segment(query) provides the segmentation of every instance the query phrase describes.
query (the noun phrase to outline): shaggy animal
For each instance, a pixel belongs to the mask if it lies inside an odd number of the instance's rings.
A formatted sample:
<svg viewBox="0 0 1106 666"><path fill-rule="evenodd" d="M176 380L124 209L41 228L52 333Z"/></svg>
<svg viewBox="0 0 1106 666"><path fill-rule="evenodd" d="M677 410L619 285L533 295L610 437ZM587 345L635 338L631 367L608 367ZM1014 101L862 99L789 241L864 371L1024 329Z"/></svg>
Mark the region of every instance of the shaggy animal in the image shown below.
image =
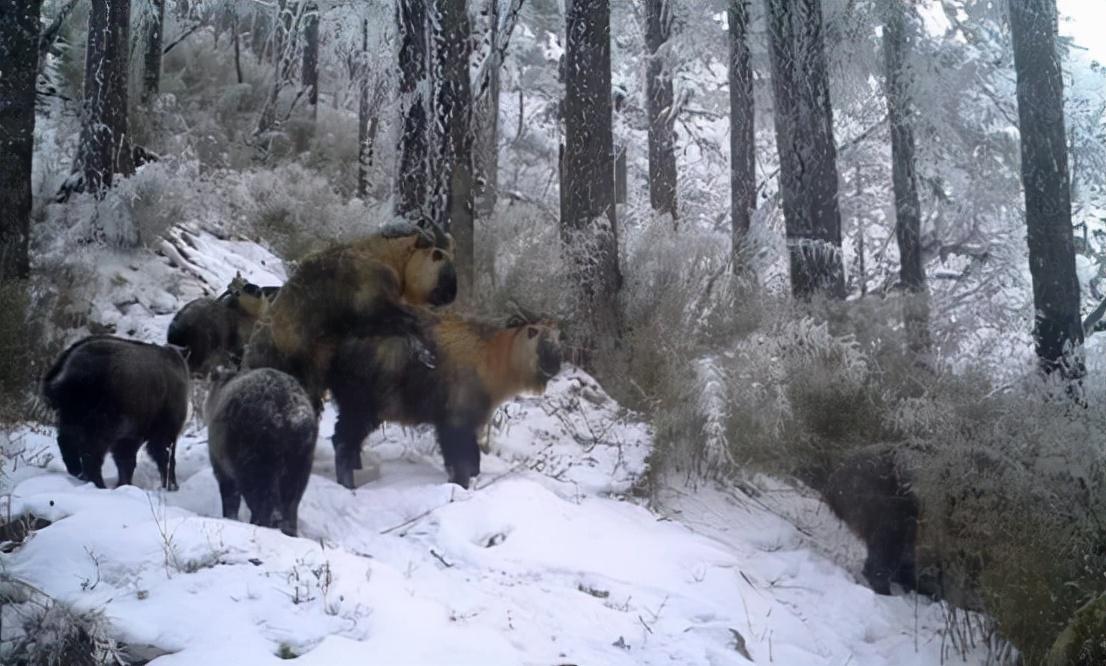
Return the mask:
<svg viewBox="0 0 1106 666"><path fill-rule="evenodd" d="M278 527L289 536L297 535L298 507L308 482L317 433L315 412L305 391L293 377L271 368L248 370L230 379L212 391L207 402L209 453L213 471L218 482L224 518L237 519L240 503L243 497L251 512L251 523L265 527Z"/></svg>
<svg viewBox="0 0 1106 666"><path fill-rule="evenodd" d="M917 541L920 511L918 499L910 489L908 480L898 467L893 452L888 448L862 450L850 458L828 478L822 495L832 510L867 546L868 552L863 573L872 589L879 594L891 594L891 583L897 583L907 590L918 590L915 552Z"/></svg>
<svg viewBox="0 0 1106 666"><path fill-rule="evenodd" d="M48 405L58 412L58 443L63 461L69 473L104 489L101 469L104 456L111 451L119 473L118 485L131 484L138 450L145 441L147 453L157 463L163 489L176 490L175 465L175 444L187 416L189 389L189 370L179 351L174 348L101 335L88 337L72 345L60 356L43 380L43 394Z"/></svg>
<svg viewBox="0 0 1106 666"><path fill-rule="evenodd" d="M237 274L224 293L216 299L202 298L191 301L174 316L167 333L167 343L186 349L186 357L191 373L204 376L217 365L229 363L236 366L240 363L246 342L249 338L257 321L266 311L270 302L275 298L277 287L261 287L247 282Z"/></svg>
<svg viewBox="0 0 1106 666"><path fill-rule="evenodd" d="M532 318L509 321L507 327L423 310L424 325L439 362L432 368L417 361L410 337L393 336L346 339L338 348L326 381L340 412L333 437L338 483L353 488L353 470L360 467L360 450L363 439L385 420L406 424L434 424L450 482L466 487L481 469L477 433L500 403L523 391L542 392L548 380L559 372L562 356L558 332L551 323Z"/></svg>
<svg viewBox="0 0 1106 666"><path fill-rule="evenodd" d="M245 367L272 367L293 375L304 385L317 411L321 410L326 371L337 343L350 336L403 335L411 338L424 363L432 364L431 355L425 350L418 316L411 306L437 306L452 303L458 286L451 253L452 239L435 227L433 231L409 225L392 228L355 242L341 244L306 258L280 291L263 323L255 330L246 353Z"/></svg>

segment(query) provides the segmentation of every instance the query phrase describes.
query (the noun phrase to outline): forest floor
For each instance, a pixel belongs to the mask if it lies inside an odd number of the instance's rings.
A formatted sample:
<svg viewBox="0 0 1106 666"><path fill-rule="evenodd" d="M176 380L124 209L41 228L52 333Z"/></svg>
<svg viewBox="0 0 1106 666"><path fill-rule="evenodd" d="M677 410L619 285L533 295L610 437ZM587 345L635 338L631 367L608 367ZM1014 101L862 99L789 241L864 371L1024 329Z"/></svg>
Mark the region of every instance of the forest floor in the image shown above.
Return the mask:
<svg viewBox="0 0 1106 666"><path fill-rule="evenodd" d="M385 426L366 442L364 484L352 492L334 483L331 408L324 413L313 474L300 509L300 538L220 518L219 494L208 460L205 429L194 414L177 448L178 493L158 491L156 467L142 455L134 486L104 491L65 475L50 428L23 428L0 437L7 463L0 485L4 515L32 514L51 523L0 557L0 572L79 612L101 612L109 636L125 646L132 659L158 664L274 664L291 657L304 664L778 664L798 666L984 664L985 647L955 650L945 607L914 595L878 596L856 581L864 550L818 501L764 478L757 498L710 483L696 488L669 479L648 503L629 494L646 472L652 435L643 418L620 407L585 372L569 367L551 382L545 396L515 399L497 412L476 490L447 485L431 431ZM97 266L103 282L94 308L119 334L161 342L175 309L203 292L220 290L237 271L259 284L278 284L284 276L278 260L255 244L175 229L176 242L139 256L106 254ZM21 631L19 603L0 608L4 640ZM111 486L116 472L108 459L104 477Z"/></svg>

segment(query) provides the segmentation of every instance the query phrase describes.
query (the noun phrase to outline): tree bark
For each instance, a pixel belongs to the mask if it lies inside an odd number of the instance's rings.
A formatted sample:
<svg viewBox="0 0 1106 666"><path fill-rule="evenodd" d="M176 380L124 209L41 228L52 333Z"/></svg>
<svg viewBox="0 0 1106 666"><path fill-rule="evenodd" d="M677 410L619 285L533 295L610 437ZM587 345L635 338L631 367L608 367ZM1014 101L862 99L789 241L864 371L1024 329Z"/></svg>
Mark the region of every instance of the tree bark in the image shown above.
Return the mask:
<svg viewBox="0 0 1106 666"><path fill-rule="evenodd" d="M487 0L487 22L489 58L487 92L478 99L474 119L476 133L474 155L476 179L475 196L477 216L489 216L495 209L498 191L498 130L501 81L500 72L502 66L499 50L501 34L499 0Z"/></svg>
<svg viewBox="0 0 1106 666"><path fill-rule="evenodd" d="M746 248L752 215L756 205L755 144L755 112L754 85L748 34L751 10L749 0L730 0L728 11L729 37L729 61L731 184L732 259L735 272L742 272L746 267Z"/></svg>
<svg viewBox="0 0 1106 666"><path fill-rule="evenodd" d="M0 219L0 281L28 278L30 274L29 245L32 204L32 170L35 117L35 86L38 67L41 0L0 0L0 51L0 63L5 63L0 78L0 154L5 155L0 161L0 200L4 201L5 211Z"/></svg>
<svg viewBox="0 0 1106 666"><path fill-rule="evenodd" d="M77 161L85 190L99 195L111 185L115 174L131 175L134 171L128 131L127 81L128 72L130 0L91 0L84 82L81 136Z"/></svg>
<svg viewBox="0 0 1106 666"><path fill-rule="evenodd" d="M158 94L160 86L164 36L165 0L150 0L152 11L146 23L144 66L143 91L141 100L143 104L148 104L153 97Z"/></svg>
<svg viewBox="0 0 1106 666"><path fill-rule="evenodd" d="M617 294L621 286L614 200L613 136L611 123L610 12L608 0L571 0L566 9L566 45L564 65L565 95L562 107L565 126L565 139L561 172L562 201L561 232L565 248L566 267L577 286L577 310L575 318L579 325L580 361L589 366L592 358L602 358L617 346L620 333Z"/></svg>
<svg viewBox="0 0 1106 666"><path fill-rule="evenodd" d="M372 165L376 130L376 118L370 119L369 75L368 64L369 59L368 48L368 19L364 19L362 27L362 50L358 73L360 93L358 110L359 143L358 160L359 167L358 180L358 195L362 200L366 199L369 186L369 169Z"/></svg>
<svg viewBox="0 0 1106 666"><path fill-rule="evenodd" d="M454 260L457 272L459 298L463 301L471 299L474 280L474 221L475 217L472 106L473 99L469 71L471 48L471 26L466 2L462 0L437 0L441 33L437 56L442 78L439 84L436 108L438 123L444 134L444 160L442 177L446 179L447 218L438 222L452 234L454 240Z"/></svg>
<svg viewBox="0 0 1106 666"><path fill-rule="evenodd" d="M884 56L886 72L886 89L892 148L892 168L896 218L896 236L900 257L900 280L905 291L904 320L908 345L915 354L924 354L930 348L928 313L928 298L921 244L921 213L916 180L913 106L905 64L908 49L907 38L907 6L896 1L886 3L884 33Z"/></svg>
<svg viewBox="0 0 1106 666"><path fill-rule="evenodd" d="M1070 186L1063 105L1063 84L1061 66L1055 43L1057 20L1055 0L1009 0L1010 24L1014 50L1021 145L1021 170L1025 194L1029 257L1036 313L1034 335L1041 367L1047 372L1059 371L1066 377L1074 379L1083 376L1082 346L1083 334L1080 318L1080 289L1076 273L1071 213Z"/></svg>
<svg viewBox="0 0 1106 666"><path fill-rule="evenodd" d="M304 48L302 62L302 84L307 93L308 102L311 106L313 115L317 113L319 72L319 26L320 20L319 9L316 3L310 1L304 11Z"/></svg>
<svg viewBox="0 0 1106 666"><path fill-rule="evenodd" d="M831 105L824 45L821 0L767 0L770 50L775 106L774 115L780 164L780 179L790 264L792 291L797 298L806 299L819 294L840 299L845 297L844 272L841 251L841 229L838 199L838 180Z"/></svg>
<svg viewBox="0 0 1106 666"><path fill-rule="evenodd" d="M403 122L399 143L399 166L397 182L396 213L415 222L425 215L429 191L428 185L429 131L428 113L426 96L429 88L429 72L427 32L428 20L426 3L422 0L398 0L397 12L400 36L399 66L400 70L399 91Z"/></svg>
<svg viewBox="0 0 1106 666"><path fill-rule="evenodd" d="M675 117L673 83L671 74L660 51L670 37L673 17L671 4L672 0L645 0L647 65L646 90L649 125L648 132L649 184L651 208L659 214L670 214L675 220L677 216L677 174L674 141L674 127Z"/></svg>

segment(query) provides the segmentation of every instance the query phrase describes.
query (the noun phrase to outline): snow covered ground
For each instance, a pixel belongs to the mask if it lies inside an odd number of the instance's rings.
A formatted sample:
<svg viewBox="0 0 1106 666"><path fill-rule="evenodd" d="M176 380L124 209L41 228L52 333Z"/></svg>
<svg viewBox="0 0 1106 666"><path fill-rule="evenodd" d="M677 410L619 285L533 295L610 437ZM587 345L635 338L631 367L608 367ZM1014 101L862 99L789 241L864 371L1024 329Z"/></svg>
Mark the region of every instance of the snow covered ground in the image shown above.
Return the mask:
<svg viewBox="0 0 1106 666"><path fill-rule="evenodd" d="M984 651L954 657L946 637L944 608L912 596L880 597L854 581L864 551L820 504L777 485L757 500L712 486L693 490L670 483L649 509L628 495L645 470L651 434L640 418L623 410L585 373L568 367L542 396L513 400L496 415L478 487L470 492L448 484L430 432L386 426L370 438L365 452L379 464L380 476L351 492L333 482L333 412L325 412L312 476L300 510L300 538L220 518L219 495L207 458L206 431L194 420L177 447L178 493L158 491L156 468L143 455L132 487L101 491L65 475L50 429L21 429L4 436L3 514L29 513L52 522L10 553L0 554L0 571L80 611L101 609L115 639L154 664L274 664L293 655L303 664L639 664L930 665L952 658L961 663L984 664ZM161 341L172 311L204 290L218 290L237 270L266 285L284 277L278 261L255 245L198 234L191 239L197 251L171 268L163 256L104 268L134 276L105 293L102 311L120 333ZM171 274L177 275L175 294L158 285ZM111 486L115 470L105 461L105 477ZM5 616L4 634L19 629Z"/></svg>

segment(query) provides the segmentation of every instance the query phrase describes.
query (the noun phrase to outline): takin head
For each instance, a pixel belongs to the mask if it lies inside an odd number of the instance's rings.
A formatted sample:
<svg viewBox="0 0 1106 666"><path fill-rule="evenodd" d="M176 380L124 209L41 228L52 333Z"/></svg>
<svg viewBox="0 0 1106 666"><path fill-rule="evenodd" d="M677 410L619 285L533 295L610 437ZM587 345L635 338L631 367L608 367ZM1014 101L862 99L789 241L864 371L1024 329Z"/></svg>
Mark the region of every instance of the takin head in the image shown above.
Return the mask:
<svg viewBox="0 0 1106 666"><path fill-rule="evenodd" d="M509 366L513 374L526 389L539 393L543 392L548 381L560 372L563 357L559 331L552 321L544 320L531 323L513 318L507 324L507 330L510 342L509 355Z"/></svg>
<svg viewBox="0 0 1106 666"><path fill-rule="evenodd" d="M414 247L404 266L403 282L404 286L403 293L405 301L413 305L445 306L453 302L457 293L457 274L454 264L452 235L446 234L435 236L420 231L414 238Z"/></svg>

